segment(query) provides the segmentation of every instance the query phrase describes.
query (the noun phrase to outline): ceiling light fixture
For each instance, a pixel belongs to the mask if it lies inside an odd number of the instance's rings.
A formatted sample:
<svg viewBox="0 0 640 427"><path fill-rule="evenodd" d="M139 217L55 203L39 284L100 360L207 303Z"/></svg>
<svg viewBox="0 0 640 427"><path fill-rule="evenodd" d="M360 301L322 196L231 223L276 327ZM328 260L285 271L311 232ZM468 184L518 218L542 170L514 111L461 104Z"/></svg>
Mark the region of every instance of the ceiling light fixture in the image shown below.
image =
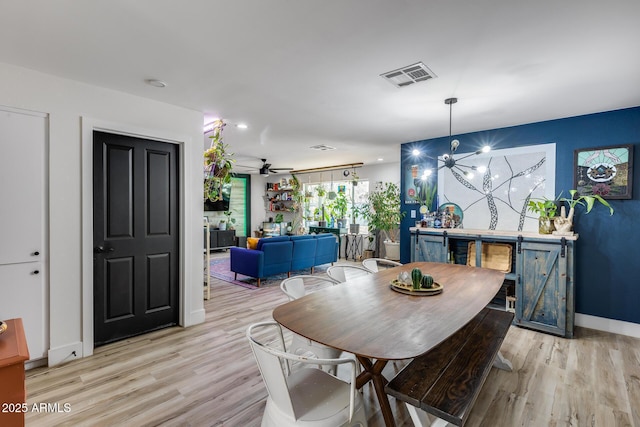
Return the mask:
<svg viewBox="0 0 640 427"><path fill-rule="evenodd" d="M163 88L167 86L167 83L163 81L156 79L149 79L145 80L146 83L154 87L161 88Z"/></svg>
<svg viewBox="0 0 640 427"><path fill-rule="evenodd" d="M456 139L452 139L452 105L458 102L457 98L448 98L443 102L449 106L450 112L449 129L450 151L436 160L443 162L443 164L437 168L439 170L446 167L452 170L453 173L455 168L466 177L470 179L474 176L472 171L477 171L483 174L486 170L486 166L474 166L461 164L459 161L470 157L476 155L489 152L491 148L487 145L476 151L460 158L456 160L453 156L461 143ZM467 168L468 170L461 169L461 167ZM433 159L431 156L425 156Z"/></svg>

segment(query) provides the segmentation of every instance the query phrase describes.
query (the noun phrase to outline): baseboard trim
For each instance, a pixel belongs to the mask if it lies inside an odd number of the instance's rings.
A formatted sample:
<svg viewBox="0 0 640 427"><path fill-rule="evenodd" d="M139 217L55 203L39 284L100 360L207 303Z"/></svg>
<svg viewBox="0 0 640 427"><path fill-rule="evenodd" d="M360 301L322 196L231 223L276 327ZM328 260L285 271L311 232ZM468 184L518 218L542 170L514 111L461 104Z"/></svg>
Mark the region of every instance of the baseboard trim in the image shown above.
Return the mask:
<svg viewBox="0 0 640 427"><path fill-rule="evenodd" d="M55 366L61 364L66 363L70 361L79 359L83 357L83 347L82 342L75 342L67 345L55 348L51 348L48 352L48 366Z"/></svg>
<svg viewBox="0 0 640 427"><path fill-rule="evenodd" d="M594 316L577 313L575 315L575 322L576 326L608 332L623 335L640 338L640 324Z"/></svg>
<svg viewBox="0 0 640 427"><path fill-rule="evenodd" d="M191 312L189 319L185 319L185 324L182 326L187 327L199 324L205 322L205 318L206 312L204 308L203 308Z"/></svg>
<svg viewBox="0 0 640 427"><path fill-rule="evenodd" d="M25 361L24 366L25 366L25 370L28 370L33 369L38 367L47 366L48 362L48 361L46 357L43 358Z"/></svg>

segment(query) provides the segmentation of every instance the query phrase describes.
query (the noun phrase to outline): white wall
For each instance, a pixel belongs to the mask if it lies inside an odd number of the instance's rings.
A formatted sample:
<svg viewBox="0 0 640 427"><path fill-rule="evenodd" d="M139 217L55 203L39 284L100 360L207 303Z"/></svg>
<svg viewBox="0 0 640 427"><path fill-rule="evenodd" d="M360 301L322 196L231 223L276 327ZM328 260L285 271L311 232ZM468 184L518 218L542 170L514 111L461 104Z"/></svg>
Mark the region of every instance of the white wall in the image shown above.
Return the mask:
<svg viewBox="0 0 640 427"><path fill-rule="evenodd" d="M204 321L202 294L202 203L201 199L202 175L201 170L203 113L111 90L64 79L22 68L0 63L0 105L41 112L49 114L49 239L49 308L50 342L49 363L54 364L69 360L71 351L83 347L83 321L87 330L87 318L83 319L83 288L92 285L83 282L92 278L82 260L91 257L92 247L86 244L87 221L83 190L86 186L86 172L83 179L83 164L86 160L86 123L97 123L118 129L135 131L145 135L178 141L182 147L182 178L181 197L183 208L181 212L182 230L182 263L181 280L183 284L180 321L182 325L187 326ZM19 185L19 183L0 183L0 185Z"/></svg>
<svg viewBox="0 0 640 427"><path fill-rule="evenodd" d="M290 178L290 174L282 173L283 174L272 175L268 177L263 177L257 174L252 176L252 225L253 231L258 229L263 221L267 221L269 216L273 216L272 212L267 212L264 198L267 182L275 182L284 177ZM400 185L401 172L400 169L400 162L394 162L380 164L368 165L357 169L357 174L360 180L368 180L372 184L379 181L386 182L392 182ZM331 181L331 172L301 174L297 175L302 183L315 182L322 180L326 182ZM334 181L343 180L342 169L333 171Z"/></svg>

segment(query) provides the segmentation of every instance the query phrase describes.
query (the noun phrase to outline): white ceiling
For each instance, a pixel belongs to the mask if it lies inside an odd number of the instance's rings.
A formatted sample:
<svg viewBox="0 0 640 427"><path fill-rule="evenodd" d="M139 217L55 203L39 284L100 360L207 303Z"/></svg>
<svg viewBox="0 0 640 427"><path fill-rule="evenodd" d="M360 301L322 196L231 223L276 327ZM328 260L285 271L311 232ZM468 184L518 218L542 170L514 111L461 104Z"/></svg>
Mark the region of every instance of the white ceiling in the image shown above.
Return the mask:
<svg viewBox="0 0 640 427"><path fill-rule="evenodd" d="M207 121L218 116L230 122L223 134L241 165L258 167L263 156L275 167L307 168L354 162L375 163L380 156L385 162L398 161L400 143L449 134L449 110L443 99L454 96L460 100L453 108L453 133L462 133L640 105L640 0L549 0L527 1L501 0L194 0L0 0L0 61L201 111ZM400 89L381 78L379 74L421 61L437 75L435 79ZM165 80L169 86L160 90L144 83L149 78ZM318 152L308 148L320 144L334 146L336 151ZM241 122L250 125L248 130L236 129L233 125Z"/></svg>

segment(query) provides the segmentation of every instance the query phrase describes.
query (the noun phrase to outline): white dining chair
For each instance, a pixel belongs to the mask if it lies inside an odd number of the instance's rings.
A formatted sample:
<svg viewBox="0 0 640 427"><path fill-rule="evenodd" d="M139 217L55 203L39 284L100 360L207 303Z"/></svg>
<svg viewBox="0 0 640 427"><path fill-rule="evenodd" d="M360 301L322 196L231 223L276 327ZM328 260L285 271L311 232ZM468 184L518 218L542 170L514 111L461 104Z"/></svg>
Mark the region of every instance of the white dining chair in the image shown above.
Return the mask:
<svg viewBox="0 0 640 427"><path fill-rule="evenodd" d="M401 266L403 263L382 258L367 258L362 261L362 266L367 269L374 273L379 271L380 266L387 268L391 268L397 266Z"/></svg>
<svg viewBox="0 0 640 427"><path fill-rule="evenodd" d="M319 427L354 426L367 427L367 419L362 397L355 389L356 369L356 361L348 358L335 358L315 360L289 353L283 350L285 345L281 327L278 323L272 321L257 323L249 326L246 333L268 393L266 405L261 427L279 427L296 426ZM348 365L350 368L349 383L313 366L319 362L324 365ZM291 362L309 364L309 367L292 371L290 367Z"/></svg>
<svg viewBox="0 0 640 427"><path fill-rule="evenodd" d="M342 264L338 265L330 266L327 270L327 275L332 279L339 283L347 282L347 278L354 278L359 277L373 273L371 271L359 265Z"/></svg>
<svg viewBox="0 0 640 427"><path fill-rule="evenodd" d="M282 291L288 296L290 301L300 298L307 294L307 289L311 287L315 290L334 285L338 283L327 277L308 275L300 275L289 278L283 280L280 285ZM316 342L297 334L293 333L292 341L288 349L289 352L297 355L317 358L322 359L340 357L342 351L324 345ZM328 365L323 367L328 372L337 376L337 365ZM359 365L357 365L358 371L359 374Z"/></svg>
<svg viewBox="0 0 640 427"><path fill-rule="evenodd" d="M335 281L327 277L310 275L298 275L282 280L280 287L283 292L288 296L290 301L297 299L307 294L307 290L312 287L314 291L325 287L335 285Z"/></svg>

